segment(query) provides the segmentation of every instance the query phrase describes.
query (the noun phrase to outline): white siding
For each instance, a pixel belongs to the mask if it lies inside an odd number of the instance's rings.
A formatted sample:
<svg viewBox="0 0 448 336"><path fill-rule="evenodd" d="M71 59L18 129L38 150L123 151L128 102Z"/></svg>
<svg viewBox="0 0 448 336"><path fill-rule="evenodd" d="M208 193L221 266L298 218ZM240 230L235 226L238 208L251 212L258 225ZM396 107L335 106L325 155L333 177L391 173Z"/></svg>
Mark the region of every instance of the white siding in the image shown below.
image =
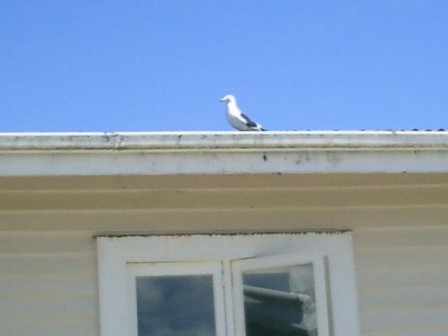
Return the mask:
<svg viewBox="0 0 448 336"><path fill-rule="evenodd" d="M142 182L143 192L137 190L138 200L119 203L129 195L125 192L114 198L109 196L128 186L122 178L106 192L104 183L82 184L83 192L76 191L76 183L56 184L22 183L15 181L0 190L0 199L13 207L9 210L0 204L0 335L42 336L47 335L99 335L97 272L95 234L207 232L287 231L337 229L353 229L360 308L362 334L368 336L439 336L448 334L448 212L446 176L402 181L402 177L386 179L382 176L352 176L343 178L313 177L300 178L295 182L289 177L277 177L275 181L262 177L249 183L244 176L227 184L207 177L202 183L195 178L191 184L177 180L182 187L169 185L152 187ZM37 188L42 203L33 200L24 203ZM73 195L51 205L51 200L56 200L65 190ZM89 202L71 203L74 198L89 195ZM167 204L157 199L158 195L165 195ZM218 192L221 188L227 190L221 199ZM131 182L134 191L140 183ZM235 202L234 195L245 195L237 198L241 203Z"/></svg>
<svg viewBox="0 0 448 336"><path fill-rule="evenodd" d="M93 239L83 232L67 232L63 233L43 230L21 231L18 224L18 231L1 232L0 238L0 335L98 335L98 321L95 248ZM2 224L6 223L3 218Z"/></svg>
<svg viewBox="0 0 448 336"><path fill-rule="evenodd" d="M441 227L428 225L423 225L419 227L401 228L392 227L378 229L374 228L357 230L355 236L361 319L362 328L365 335L448 335L448 226Z"/></svg>

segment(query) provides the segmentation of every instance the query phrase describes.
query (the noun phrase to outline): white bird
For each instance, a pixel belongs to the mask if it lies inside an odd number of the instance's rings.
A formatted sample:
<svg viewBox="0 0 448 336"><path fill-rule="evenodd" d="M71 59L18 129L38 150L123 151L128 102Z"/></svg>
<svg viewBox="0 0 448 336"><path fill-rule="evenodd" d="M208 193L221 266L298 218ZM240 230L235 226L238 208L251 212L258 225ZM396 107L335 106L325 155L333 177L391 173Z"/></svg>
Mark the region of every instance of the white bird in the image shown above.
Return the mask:
<svg viewBox="0 0 448 336"><path fill-rule="evenodd" d="M253 121L248 116L241 112L241 111L237 105L235 97L232 95L227 95L220 99L220 102L225 102L227 110L227 119L231 126L240 131L266 131L260 124Z"/></svg>

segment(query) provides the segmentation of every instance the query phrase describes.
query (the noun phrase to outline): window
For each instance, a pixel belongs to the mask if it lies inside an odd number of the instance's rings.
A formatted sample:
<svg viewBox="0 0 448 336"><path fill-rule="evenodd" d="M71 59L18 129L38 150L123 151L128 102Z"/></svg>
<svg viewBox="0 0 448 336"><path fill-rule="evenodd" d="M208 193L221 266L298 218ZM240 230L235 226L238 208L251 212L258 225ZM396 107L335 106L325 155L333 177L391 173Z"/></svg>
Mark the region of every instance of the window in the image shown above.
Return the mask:
<svg viewBox="0 0 448 336"><path fill-rule="evenodd" d="M222 273L220 262L184 262L182 263L129 263L131 309L137 309L133 311L134 321L131 326L134 335L215 335L224 336L224 303Z"/></svg>
<svg viewBox="0 0 448 336"><path fill-rule="evenodd" d="M350 233L326 234L308 234L220 235L159 236L114 238L106 237L98 238L101 316L101 336L203 336L327 336L358 335L358 324L351 237Z"/></svg>
<svg viewBox="0 0 448 336"><path fill-rule="evenodd" d="M235 301L237 301L237 307L244 307L244 311L239 311L236 317L240 325L245 325L245 332L246 336L265 335L303 335L308 336L329 335L329 317L327 309L328 305L324 259L321 255L309 256L301 254L287 254L277 256L258 258L252 258L232 262L234 283L239 288L235 292Z"/></svg>

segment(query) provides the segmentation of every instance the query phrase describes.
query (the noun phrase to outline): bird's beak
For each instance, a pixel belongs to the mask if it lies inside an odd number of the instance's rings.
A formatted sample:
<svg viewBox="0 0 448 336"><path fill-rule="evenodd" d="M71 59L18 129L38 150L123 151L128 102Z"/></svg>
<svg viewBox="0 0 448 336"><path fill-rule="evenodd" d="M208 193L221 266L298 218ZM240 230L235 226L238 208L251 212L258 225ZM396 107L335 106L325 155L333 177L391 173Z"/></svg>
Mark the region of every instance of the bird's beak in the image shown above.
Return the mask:
<svg viewBox="0 0 448 336"><path fill-rule="evenodd" d="M227 101L226 100L222 98L218 101L223 102Z"/></svg>

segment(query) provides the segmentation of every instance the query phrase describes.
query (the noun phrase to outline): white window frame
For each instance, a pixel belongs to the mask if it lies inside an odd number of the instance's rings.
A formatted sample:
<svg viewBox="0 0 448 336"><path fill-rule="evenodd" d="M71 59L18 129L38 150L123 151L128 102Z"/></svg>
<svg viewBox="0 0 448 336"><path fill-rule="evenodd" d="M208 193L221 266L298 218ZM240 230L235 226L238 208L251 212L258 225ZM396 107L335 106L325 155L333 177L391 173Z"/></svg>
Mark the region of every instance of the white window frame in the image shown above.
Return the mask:
<svg viewBox="0 0 448 336"><path fill-rule="evenodd" d="M331 336L330 327L331 317L328 310L329 302L327 296L328 289L326 276L325 263L325 256L320 254L292 253L278 255L265 257L258 257L232 261L234 293L235 311L235 319L237 335L245 335L245 320L243 287L242 276L244 271L249 271L290 266L294 266L304 264L313 264L313 274L315 290L317 314L318 336Z"/></svg>
<svg viewBox="0 0 448 336"><path fill-rule="evenodd" d="M213 288L213 296L216 336L226 336L225 331L225 312L224 289L222 266L221 262L218 261L214 262L190 262L146 263L128 263L129 270L128 274L129 296L129 306L128 307L130 314L129 323L130 321L129 329L131 335L138 335L137 306L137 295L135 278L138 276L157 276L202 275L208 275L212 276Z"/></svg>
<svg viewBox="0 0 448 336"><path fill-rule="evenodd" d="M224 286L231 287L232 281L229 270L235 261L241 259L270 257L285 254L319 255L326 259L326 276L318 275L319 281L323 281L328 289L328 304L324 304L325 310L328 305L328 323L332 336L359 336L359 323L354 265L352 235L349 231L344 233L259 234L251 235L197 235L130 237L98 237L98 257L101 336L136 336L136 317L135 298L133 298L132 278L136 273L131 270L138 263L180 263L191 262L212 263L221 262L225 271L221 281ZM225 329L228 336L241 335L241 301L235 307L227 303L236 301L229 290L224 295L226 318L226 326L222 327L221 322L217 321L219 328ZM321 297L319 305L323 302Z"/></svg>

